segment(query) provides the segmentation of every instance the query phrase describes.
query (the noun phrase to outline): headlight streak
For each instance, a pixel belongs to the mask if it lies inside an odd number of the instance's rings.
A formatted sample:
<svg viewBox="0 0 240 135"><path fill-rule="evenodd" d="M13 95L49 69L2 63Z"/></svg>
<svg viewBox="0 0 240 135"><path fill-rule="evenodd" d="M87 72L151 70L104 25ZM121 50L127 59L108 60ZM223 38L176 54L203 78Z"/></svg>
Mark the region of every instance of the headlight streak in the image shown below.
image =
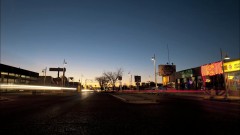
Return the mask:
<svg viewBox="0 0 240 135"><path fill-rule="evenodd" d="M9 90L71 90L73 91L77 89L75 88L61 87L45 86L29 85L25 85L9 84L0 84L0 89Z"/></svg>

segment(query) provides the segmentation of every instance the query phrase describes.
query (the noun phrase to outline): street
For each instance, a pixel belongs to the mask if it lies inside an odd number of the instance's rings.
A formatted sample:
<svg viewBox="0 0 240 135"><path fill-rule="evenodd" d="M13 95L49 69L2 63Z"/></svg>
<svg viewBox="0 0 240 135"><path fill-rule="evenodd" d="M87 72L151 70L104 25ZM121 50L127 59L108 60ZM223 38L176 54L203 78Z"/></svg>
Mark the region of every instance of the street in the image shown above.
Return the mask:
<svg viewBox="0 0 240 135"><path fill-rule="evenodd" d="M0 102L0 134L3 135L12 134L16 135L20 134L49 135L97 135L101 134L108 135L138 134L146 135L169 134L227 134L232 135L240 133L239 127L240 123L240 107L239 103L220 102L207 100L196 100L174 95L166 95L158 96L158 104L133 104L124 102L119 99L114 97L111 93L83 92L78 94L67 94L45 95L24 95L14 96L14 98L9 97L11 100Z"/></svg>

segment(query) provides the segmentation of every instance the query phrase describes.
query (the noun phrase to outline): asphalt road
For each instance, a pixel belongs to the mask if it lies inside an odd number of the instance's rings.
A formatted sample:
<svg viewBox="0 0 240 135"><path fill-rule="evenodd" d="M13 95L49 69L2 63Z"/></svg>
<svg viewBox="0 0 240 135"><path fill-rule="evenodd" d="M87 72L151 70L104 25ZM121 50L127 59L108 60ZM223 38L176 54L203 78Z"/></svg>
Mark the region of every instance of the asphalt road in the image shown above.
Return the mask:
<svg viewBox="0 0 240 135"><path fill-rule="evenodd" d="M29 135L97 135L121 135L125 134L140 135L179 134L189 134L193 135L198 134L204 135L215 134L222 135L224 134L229 135L240 134L240 108L239 104L202 100L196 100L183 97L168 95L158 97L159 104L132 104L124 102L107 93L97 93L85 92L75 95L22 95L15 97L10 100L0 102L0 134L5 135L12 134L16 135L20 134Z"/></svg>

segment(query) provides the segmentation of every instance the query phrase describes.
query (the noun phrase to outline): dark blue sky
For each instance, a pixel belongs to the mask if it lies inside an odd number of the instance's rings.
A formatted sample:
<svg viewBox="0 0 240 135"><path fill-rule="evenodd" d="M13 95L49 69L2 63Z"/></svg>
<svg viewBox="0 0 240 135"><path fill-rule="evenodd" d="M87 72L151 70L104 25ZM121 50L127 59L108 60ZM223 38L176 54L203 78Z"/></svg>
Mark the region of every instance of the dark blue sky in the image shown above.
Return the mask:
<svg viewBox="0 0 240 135"><path fill-rule="evenodd" d="M124 74L123 79L129 80L128 71L133 75L141 75L144 81L148 81L150 76L153 81L153 63L151 59L155 52L157 64L166 64L168 60L167 44L169 48L170 62L176 64L177 70L182 70L199 66L220 60L220 48L232 58L240 58L239 25L239 0L1 0L1 63L8 64L41 73L42 69L46 67L62 67L64 58L67 62L67 76L73 76L77 81L82 74L85 79L93 79L97 76L99 76L105 71L114 71L118 68L124 68ZM57 73L51 73L46 73L55 77Z"/></svg>

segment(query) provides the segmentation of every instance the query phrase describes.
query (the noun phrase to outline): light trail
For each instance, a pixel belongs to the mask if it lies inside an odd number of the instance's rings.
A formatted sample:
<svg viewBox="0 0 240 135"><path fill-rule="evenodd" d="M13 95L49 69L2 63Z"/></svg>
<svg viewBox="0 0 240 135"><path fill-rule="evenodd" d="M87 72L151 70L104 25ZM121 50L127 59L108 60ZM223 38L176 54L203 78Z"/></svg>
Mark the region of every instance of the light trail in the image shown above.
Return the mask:
<svg viewBox="0 0 240 135"><path fill-rule="evenodd" d="M25 85L9 84L0 84L0 89L7 90L69 90L73 91L77 89L76 88L60 87L49 86L45 86L29 85Z"/></svg>
<svg viewBox="0 0 240 135"><path fill-rule="evenodd" d="M94 92L94 90L84 89L80 90L83 92Z"/></svg>

